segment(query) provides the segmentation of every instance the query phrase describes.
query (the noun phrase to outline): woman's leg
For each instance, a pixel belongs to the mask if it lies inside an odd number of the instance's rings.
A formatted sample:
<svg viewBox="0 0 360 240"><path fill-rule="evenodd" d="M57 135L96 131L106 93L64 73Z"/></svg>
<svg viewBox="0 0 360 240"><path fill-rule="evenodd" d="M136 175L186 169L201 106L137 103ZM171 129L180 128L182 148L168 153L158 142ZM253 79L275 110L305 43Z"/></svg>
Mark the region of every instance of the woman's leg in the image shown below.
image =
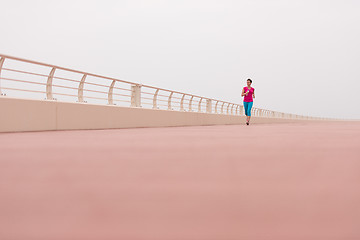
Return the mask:
<svg viewBox="0 0 360 240"><path fill-rule="evenodd" d="M247 122L250 122L251 115L251 111L253 104L253 102L248 102L248 110L247 119L248 117Z"/></svg>
<svg viewBox="0 0 360 240"><path fill-rule="evenodd" d="M252 112L249 113L249 102L243 102L245 114L246 116L246 121L248 124L249 120L249 114L252 114L250 113Z"/></svg>
<svg viewBox="0 0 360 240"><path fill-rule="evenodd" d="M248 102L243 102L244 110L246 116L248 116Z"/></svg>

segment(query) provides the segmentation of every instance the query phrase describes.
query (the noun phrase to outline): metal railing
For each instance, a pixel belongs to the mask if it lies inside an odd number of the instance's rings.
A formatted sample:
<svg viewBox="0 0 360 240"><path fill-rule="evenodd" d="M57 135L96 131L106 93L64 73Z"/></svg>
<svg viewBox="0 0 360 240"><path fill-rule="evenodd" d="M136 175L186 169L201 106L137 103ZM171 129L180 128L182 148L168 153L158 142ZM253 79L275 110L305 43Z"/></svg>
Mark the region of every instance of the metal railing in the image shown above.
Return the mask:
<svg viewBox="0 0 360 240"><path fill-rule="evenodd" d="M211 113L215 114L244 115L244 111L243 106L239 104L171 90L122 80L90 73L25 59L0 54L0 93L3 97L7 95L13 97L45 99L45 100L54 101L58 100L75 102L124 106L181 111ZM254 107L251 112L253 116L273 118L308 119L324 119L320 118L283 113Z"/></svg>

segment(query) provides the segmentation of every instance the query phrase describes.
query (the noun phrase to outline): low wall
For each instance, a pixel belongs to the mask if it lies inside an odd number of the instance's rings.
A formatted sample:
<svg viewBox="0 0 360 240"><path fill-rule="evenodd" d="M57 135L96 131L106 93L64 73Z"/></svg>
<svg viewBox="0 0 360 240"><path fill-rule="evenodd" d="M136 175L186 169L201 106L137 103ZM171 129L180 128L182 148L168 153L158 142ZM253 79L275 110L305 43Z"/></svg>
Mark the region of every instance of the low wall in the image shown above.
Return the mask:
<svg viewBox="0 0 360 240"><path fill-rule="evenodd" d="M110 105L99 105L83 103L75 103L41 100L18 99L6 97L0 97L0 132L36 131L55 130L95 129L129 128L138 127L160 127L177 126L208 125L245 124L245 116L200 113L194 112L185 112L162 110L157 110L141 108L122 107ZM292 122L305 120L252 117L252 123Z"/></svg>

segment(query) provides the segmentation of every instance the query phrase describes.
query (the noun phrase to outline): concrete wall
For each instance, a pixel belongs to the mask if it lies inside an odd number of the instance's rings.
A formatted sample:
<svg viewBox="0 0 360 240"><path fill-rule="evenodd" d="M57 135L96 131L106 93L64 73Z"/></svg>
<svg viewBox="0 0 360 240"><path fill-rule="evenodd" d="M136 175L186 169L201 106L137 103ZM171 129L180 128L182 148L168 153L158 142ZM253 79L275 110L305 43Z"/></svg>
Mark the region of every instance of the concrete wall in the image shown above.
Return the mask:
<svg viewBox="0 0 360 240"><path fill-rule="evenodd" d="M98 105L82 103L72 103L52 101L40 100L18 99L5 97L0 97L0 132L36 131L53 130L95 129L127 128L138 127L155 127L178 126L205 125L244 124L246 120L244 116L225 115L190 112L185 112L124 107L105 105ZM271 118L253 117L251 123L267 123L284 122L305 121L303 120L296 120Z"/></svg>

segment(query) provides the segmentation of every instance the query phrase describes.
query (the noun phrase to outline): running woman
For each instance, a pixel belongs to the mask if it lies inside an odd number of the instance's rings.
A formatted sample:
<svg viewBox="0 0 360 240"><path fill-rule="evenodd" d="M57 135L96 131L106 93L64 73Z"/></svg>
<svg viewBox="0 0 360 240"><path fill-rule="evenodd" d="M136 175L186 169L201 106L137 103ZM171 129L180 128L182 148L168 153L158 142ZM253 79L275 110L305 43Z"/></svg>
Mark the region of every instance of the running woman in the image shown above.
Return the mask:
<svg viewBox="0 0 360 240"><path fill-rule="evenodd" d="M250 120L251 116L251 111L253 104L253 100L255 97L255 89L251 87L252 81L251 79L247 79L247 86L243 88L241 96L244 97L243 104L244 106L245 114L247 117L246 125L249 125Z"/></svg>

